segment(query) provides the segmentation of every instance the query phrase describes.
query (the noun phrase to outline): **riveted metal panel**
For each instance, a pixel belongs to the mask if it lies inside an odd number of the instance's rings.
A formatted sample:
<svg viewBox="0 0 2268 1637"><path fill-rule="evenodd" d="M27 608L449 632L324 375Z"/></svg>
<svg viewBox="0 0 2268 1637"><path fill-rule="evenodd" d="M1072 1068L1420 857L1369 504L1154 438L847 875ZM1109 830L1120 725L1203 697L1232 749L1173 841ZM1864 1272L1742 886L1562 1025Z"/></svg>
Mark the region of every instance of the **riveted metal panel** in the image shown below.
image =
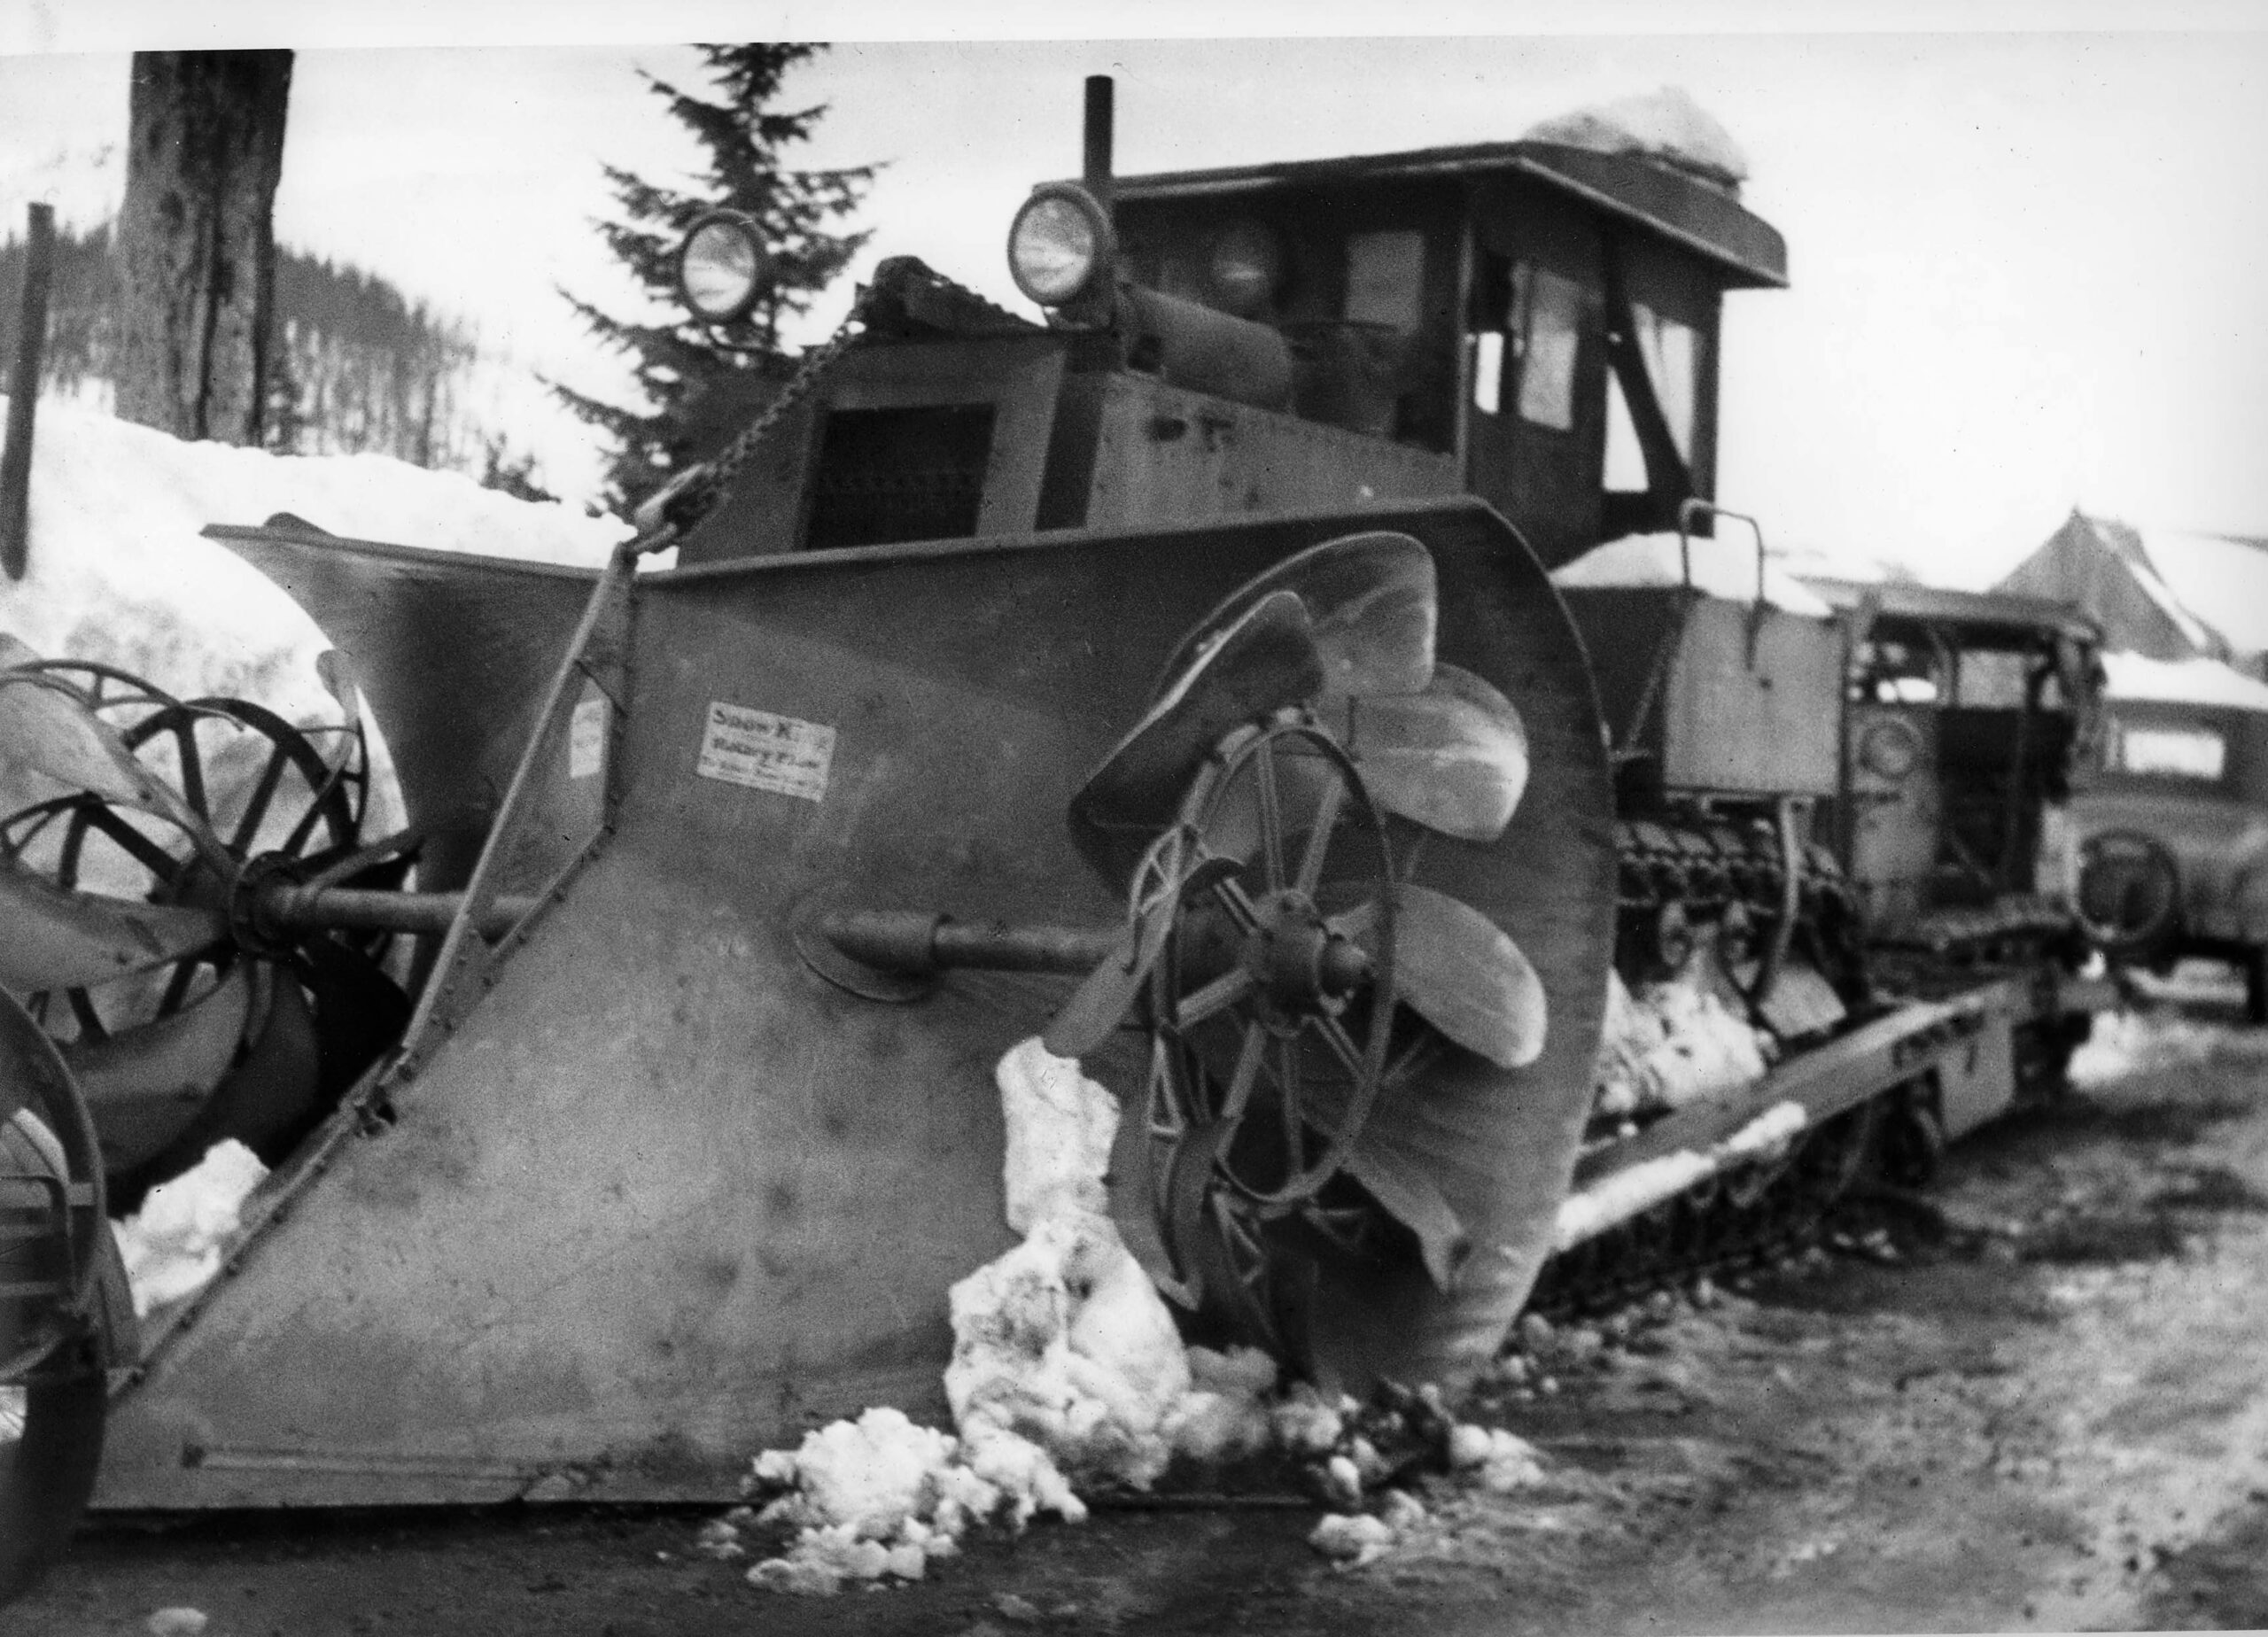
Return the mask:
<svg viewBox="0 0 2268 1637"><path fill-rule="evenodd" d="M1140 377L1120 375L1106 379L1086 522L1091 528L1124 528L1145 523L1159 526L1335 507L1355 509L1459 492L1455 463L1446 456L1286 415L1205 398Z"/></svg>

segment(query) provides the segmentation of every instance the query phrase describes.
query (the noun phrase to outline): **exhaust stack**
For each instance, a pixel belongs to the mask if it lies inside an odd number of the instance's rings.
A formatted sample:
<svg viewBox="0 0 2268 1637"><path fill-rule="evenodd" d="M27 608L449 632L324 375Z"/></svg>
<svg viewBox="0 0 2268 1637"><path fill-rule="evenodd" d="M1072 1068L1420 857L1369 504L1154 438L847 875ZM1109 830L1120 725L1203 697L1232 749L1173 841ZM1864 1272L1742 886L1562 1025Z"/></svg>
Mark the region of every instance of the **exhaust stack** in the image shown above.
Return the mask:
<svg viewBox="0 0 2268 1637"><path fill-rule="evenodd" d="M1107 213L1112 206L1115 81L1110 75L1089 75L1084 81L1083 183Z"/></svg>

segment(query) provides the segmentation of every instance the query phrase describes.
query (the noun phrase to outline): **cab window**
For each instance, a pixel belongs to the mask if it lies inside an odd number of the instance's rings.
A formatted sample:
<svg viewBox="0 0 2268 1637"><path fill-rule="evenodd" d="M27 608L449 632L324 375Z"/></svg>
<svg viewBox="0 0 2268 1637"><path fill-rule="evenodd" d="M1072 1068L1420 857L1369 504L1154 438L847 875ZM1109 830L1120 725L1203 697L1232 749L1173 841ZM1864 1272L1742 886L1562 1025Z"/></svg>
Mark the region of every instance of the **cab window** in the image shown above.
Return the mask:
<svg viewBox="0 0 2268 1637"><path fill-rule="evenodd" d="M1424 236L1417 230L1389 230L1356 234L1348 240L1347 278L1342 317L1351 322L1380 325L1405 332L1417 330L1421 322Z"/></svg>
<svg viewBox="0 0 2268 1637"><path fill-rule="evenodd" d="M1690 466L1698 388L1698 334L1692 326L1662 314L1643 302L1631 303L1635 337L1650 379L1679 456ZM1651 487L1643 456L1620 378L1611 372L1608 384L1608 423L1604 482L1610 490L1638 493Z"/></svg>
<svg viewBox="0 0 2268 1637"><path fill-rule="evenodd" d="M2220 780L2226 764L2226 742L2220 733L2206 728L2132 725L2114 721L2110 739L2113 765L2118 771L2138 775L2157 775L2207 782Z"/></svg>
<svg viewBox="0 0 2268 1637"><path fill-rule="evenodd" d="M1474 336L1472 395L1474 407L1490 415L1517 412L1527 423L1563 432L1574 427L1574 394L1584 304L1583 286L1574 281L1522 260L1507 268L1498 262L1490 300Z"/></svg>

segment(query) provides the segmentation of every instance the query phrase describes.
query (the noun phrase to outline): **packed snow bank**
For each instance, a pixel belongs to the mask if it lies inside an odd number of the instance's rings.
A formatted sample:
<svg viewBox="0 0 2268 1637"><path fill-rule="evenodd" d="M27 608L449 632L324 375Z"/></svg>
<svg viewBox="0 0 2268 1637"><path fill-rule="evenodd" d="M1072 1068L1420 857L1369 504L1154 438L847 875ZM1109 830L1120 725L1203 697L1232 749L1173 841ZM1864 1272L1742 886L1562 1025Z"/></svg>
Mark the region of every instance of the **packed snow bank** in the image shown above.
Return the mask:
<svg viewBox="0 0 2268 1637"><path fill-rule="evenodd" d="M1628 536L1600 546L1551 573L1552 583L1565 589L1619 589L1674 587L1683 584L1683 556L1678 534L1668 532ZM1757 600L1758 571L1754 544L1747 539L1689 536L1692 585L1709 596L1751 605ZM1792 614L1821 619L1832 617L1832 609L1824 600L1767 559L1761 580L1765 602Z"/></svg>
<svg viewBox="0 0 2268 1637"><path fill-rule="evenodd" d="M328 644L290 596L200 530L210 523L256 524L282 510L350 538L571 564L597 565L629 529L617 519L591 519L563 505L524 503L456 474L424 470L384 456L285 457L218 443L191 442L61 403L43 400L36 423L30 495L29 571L22 582L0 581L0 625L46 656L99 660L128 670L175 694L219 694L257 700L297 723L335 720L338 712L318 679L313 660Z"/></svg>
<svg viewBox="0 0 2268 1637"><path fill-rule="evenodd" d="M138 1213L113 1225L138 1317L202 1289L220 1271L222 1243L237 1230L243 1202L268 1173L262 1162L242 1143L229 1138L211 1148L197 1167L151 1190Z"/></svg>
<svg viewBox="0 0 2268 1637"><path fill-rule="evenodd" d="M2202 658L2170 662L2128 652L2104 652L2101 656L2106 676L2108 695L2112 698L2227 706L2268 712L2268 686L2218 661Z"/></svg>
<svg viewBox="0 0 2268 1637"><path fill-rule="evenodd" d="M1783 1100L1763 1111L1731 1136L1701 1152L1682 1149L1629 1167L1563 1200L1556 1219L1554 1249L1562 1253L1681 1193L1707 1175L1738 1164L1775 1159L1787 1149L1807 1124L1807 1115L1800 1104Z"/></svg>
<svg viewBox="0 0 2268 1637"><path fill-rule="evenodd" d="M1748 160L1724 127L1681 88L1667 85L1657 90L1604 102L1542 120L1524 133L1522 140L1569 145L1607 154L1626 154L1658 161L1694 174L1733 192L1749 176Z"/></svg>

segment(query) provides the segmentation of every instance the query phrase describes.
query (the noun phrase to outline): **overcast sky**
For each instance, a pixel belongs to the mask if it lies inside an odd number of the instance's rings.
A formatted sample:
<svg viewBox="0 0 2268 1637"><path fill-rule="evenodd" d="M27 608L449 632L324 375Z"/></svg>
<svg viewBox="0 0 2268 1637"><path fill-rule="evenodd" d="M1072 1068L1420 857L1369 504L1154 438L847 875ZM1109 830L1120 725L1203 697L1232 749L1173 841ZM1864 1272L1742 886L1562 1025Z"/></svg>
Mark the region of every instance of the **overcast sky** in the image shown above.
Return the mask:
<svg viewBox="0 0 2268 1637"><path fill-rule="evenodd" d="M2075 504L2153 524L2268 533L2268 34L2222 26L2205 32L1574 35L1517 36L843 43L791 84L794 97L830 105L809 164L885 164L860 221L875 230L869 256L909 252L1002 300L1014 301L1000 253L1008 216L1031 181L1076 171L1081 76L1116 74L1122 170L1233 164L1515 137L1537 119L1599 98L1682 85L1724 123L1750 159L1746 201L1789 239L1793 289L1728 299L1720 499L1761 516L1774 545L1901 559L1948 583L1982 584L2041 540ZM611 38L574 47L303 49L296 66L277 232L292 246L353 260L471 322L524 366L604 389L614 377L578 334L553 286L616 301L624 291L587 222L605 208L602 162L664 175L695 157L637 74L694 74L690 52ZM46 197L82 224L113 209L121 186L128 45L245 43L14 27L1 14L0 220L19 224L25 199ZM556 486L588 485L595 469L561 428L523 408L524 442L545 453ZM821 334L848 304L847 288L820 305ZM680 37L715 37L715 17L695 15ZM50 43L107 49L31 56Z"/></svg>

